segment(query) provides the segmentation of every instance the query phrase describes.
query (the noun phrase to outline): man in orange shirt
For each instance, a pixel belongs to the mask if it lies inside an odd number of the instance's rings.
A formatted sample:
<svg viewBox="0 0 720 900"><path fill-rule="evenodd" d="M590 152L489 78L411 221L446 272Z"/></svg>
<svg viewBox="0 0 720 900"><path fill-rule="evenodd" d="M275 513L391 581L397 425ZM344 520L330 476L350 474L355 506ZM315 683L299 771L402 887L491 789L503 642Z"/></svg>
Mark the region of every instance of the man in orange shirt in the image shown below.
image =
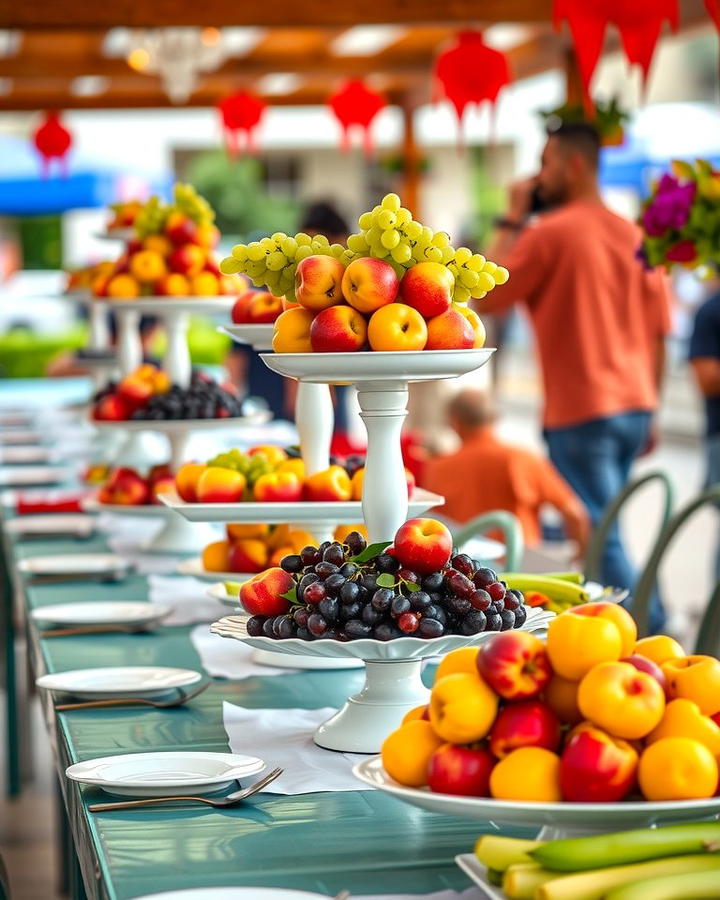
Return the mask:
<svg viewBox="0 0 720 900"><path fill-rule="evenodd" d="M664 339L670 328L668 296L662 274L645 270L636 257L641 238L638 227L610 211L602 202L598 184L599 137L592 127L583 123L567 123L549 134L538 177L512 187L508 215L500 221L487 255L511 270L510 282L481 303L481 308L501 312L520 300L526 305L534 330L544 384L544 434L552 462L584 502L594 523L627 481L633 459L651 443L651 425L664 363ZM636 576L622 546L618 528L609 535L603 560L602 579L612 586L634 588ZM536 195L549 211L529 222L532 200ZM658 599L651 610L651 627L661 628L664 616Z"/></svg>
<svg viewBox="0 0 720 900"><path fill-rule="evenodd" d="M482 391L467 389L459 392L449 403L447 411L449 423L463 444L457 452L429 460L423 470L422 486L445 496L446 503L437 511L458 523L463 523L484 512L499 509L515 513L521 524L526 545L536 545L541 539L540 510L544 503L554 506L562 517L568 536L577 541L579 554L583 555L589 529L589 520L584 508L571 489L547 460L525 449L505 444L498 440L493 428L496 415L490 399Z"/></svg>

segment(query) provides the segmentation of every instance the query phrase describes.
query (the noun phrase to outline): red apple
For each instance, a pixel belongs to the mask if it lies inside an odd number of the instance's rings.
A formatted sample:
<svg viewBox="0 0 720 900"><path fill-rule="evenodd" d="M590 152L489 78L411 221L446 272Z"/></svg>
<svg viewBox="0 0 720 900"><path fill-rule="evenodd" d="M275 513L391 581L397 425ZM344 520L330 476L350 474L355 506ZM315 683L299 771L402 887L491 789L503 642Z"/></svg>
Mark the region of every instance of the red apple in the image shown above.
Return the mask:
<svg viewBox="0 0 720 900"><path fill-rule="evenodd" d="M237 297L231 312L231 318L233 323L238 324L242 324L247 323L247 310L250 302L255 292L253 291L246 291L246 292Z"/></svg>
<svg viewBox="0 0 720 900"><path fill-rule="evenodd" d="M397 299L400 283L393 267L385 261L371 257L365 257L352 261L346 269L342 279L342 293L347 303L361 313L369 314Z"/></svg>
<svg viewBox="0 0 720 900"><path fill-rule="evenodd" d="M489 796L489 778L496 761L488 751L480 746L465 746L448 743L440 747L431 757L428 770L427 784L433 792L470 796Z"/></svg>
<svg viewBox="0 0 720 900"><path fill-rule="evenodd" d="M453 275L447 267L438 262L421 262L408 269L401 282L400 291L402 302L414 308L427 320L443 313L450 308L455 282Z"/></svg>
<svg viewBox="0 0 720 900"><path fill-rule="evenodd" d="M165 464L157 464L152 466L148 472L146 479L150 485L154 484L157 481L166 477L173 477L172 469L169 463Z"/></svg>
<svg viewBox="0 0 720 900"><path fill-rule="evenodd" d="M639 654L632 654L621 659L620 662L627 662L634 666L637 670L647 673L659 683L666 695L666 699L669 696L667 686L667 680L664 672L657 664L648 658Z"/></svg>
<svg viewBox="0 0 720 900"><path fill-rule="evenodd" d="M628 742L614 737L591 725L580 725L571 735L561 755L560 772L560 783L563 799L572 802L616 802L627 796L634 786L638 760L638 754Z"/></svg>
<svg viewBox="0 0 720 900"><path fill-rule="evenodd" d="M119 467L111 472L109 479L103 487L101 501L114 504L135 506L149 504L150 496L150 490L144 478L134 469L127 467Z"/></svg>
<svg viewBox="0 0 720 900"><path fill-rule="evenodd" d="M333 306L321 311L314 319L310 327L310 339L312 350L316 352L347 352L360 350L365 343L367 335L367 325L363 316L350 306Z"/></svg>
<svg viewBox="0 0 720 900"><path fill-rule="evenodd" d="M195 242L197 229L196 223L191 219L180 212L174 211L168 217L165 227L165 235L175 244L179 245Z"/></svg>
<svg viewBox="0 0 720 900"><path fill-rule="evenodd" d="M291 575L277 566L260 573L242 584L239 594L240 603L249 614L253 615L276 616L287 612L290 608L290 602L281 596L294 586L294 581Z"/></svg>
<svg viewBox="0 0 720 900"><path fill-rule="evenodd" d="M95 419L102 421L124 421L128 419L131 411L127 401L117 394L111 394L103 397L96 403L93 414Z"/></svg>
<svg viewBox="0 0 720 900"><path fill-rule="evenodd" d="M327 308L344 303L341 286L345 270L345 266L338 260L333 257L324 255L313 255L305 258L298 263L295 276L295 293L297 302L303 307L314 312L318 312Z"/></svg>
<svg viewBox="0 0 720 900"><path fill-rule="evenodd" d="M169 265L172 270L192 277L198 275L203 269L205 264L206 258L205 254L201 248L194 244L187 243L176 247L171 254L168 260Z"/></svg>
<svg viewBox="0 0 720 900"><path fill-rule="evenodd" d="M282 303L282 299L267 291L253 293L249 301L246 310L247 322L254 324L273 323L283 311Z"/></svg>
<svg viewBox="0 0 720 900"><path fill-rule="evenodd" d="M133 373L127 376L120 381L117 389L117 395L124 400L131 410L134 410L145 404L154 393L154 389L150 380Z"/></svg>
<svg viewBox="0 0 720 900"><path fill-rule="evenodd" d="M512 751L521 747L530 746L540 747L556 752L560 743L561 734L559 719L549 706L537 700L525 700L508 704L500 710L490 733L490 751L498 758L502 758Z"/></svg>
<svg viewBox="0 0 720 900"><path fill-rule="evenodd" d="M199 476L195 487L197 501L203 503L233 503L242 500L246 485L246 479L241 473L235 470L214 466L207 466Z"/></svg>
<svg viewBox="0 0 720 900"><path fill-rule="evenodd" d="M421 574L428 574L439 570L446 566L452 554L453 543L451 533L443 523L429 518L408 519L397 531L394 541L394 554L400 561L403 567L410 569Z"/></svg>
<svg viewBox="0 0 720 900"><path fill-rule="evenodd" d="M441 350L464 349L472 348L475 342L475 331L469 320L452 307L434 317L427 322L428 337L424 350Z"/></svg>
<svg viewBox="0 0 720 900"><path fill-rule="evenodd" d="M517 631L507 631L494 636L484 644L478 654L476 663L479 673L488 684L502 697L509 700L522 700L537 697L551 678L552 671L543 640L527 632Z"/></svg>

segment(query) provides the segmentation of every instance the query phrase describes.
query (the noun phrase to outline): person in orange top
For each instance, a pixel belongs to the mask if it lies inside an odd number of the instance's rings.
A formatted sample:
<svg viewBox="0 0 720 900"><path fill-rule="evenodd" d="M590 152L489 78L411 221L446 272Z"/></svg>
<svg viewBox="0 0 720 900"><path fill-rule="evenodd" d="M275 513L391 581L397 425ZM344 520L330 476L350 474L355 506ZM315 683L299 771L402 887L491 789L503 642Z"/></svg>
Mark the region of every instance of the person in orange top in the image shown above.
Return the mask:
<svg viewBox="0 0 720 900"><path fill-rule="evenodd" d="M464 523L484 512L500 509L515 513L521 524L526 545L536 545L541 539L540 510L544 503L554 506L562 517L568 536L577 542L579 555L584 554L589 528L589 520L584 508L569 486L546 459L523 448L502 443L494 433L495 410L488 396L479 390L467 389L459 392L450 402L447 410L448 422L462 442L460 449L452 454L431 459L424 466L422 480L423 486L444 496L446 503L436 511L457 523Z"/></svg>
<svg viewBox="0 0 720 900"><path fill-rule="evenodd" d="M627 482L633 459L653 443L652 424L664 362L664 339L670 329L669 298L661 272L646 270L636 256L642 238L637 226L612 212L602 203L598 182L599 138L593 127L585 123L565 123L548 135L539 176L512 187L508 215L498 221L498 229L487 251L489 257L510 269L510 281L479 304L481 310L502 311L519 301L525 303L533 326L544 385L544 435L551 460L586 505L594 524ZM606 584L633 589L637 576L623 549L618 527L609 534L602 562L602 577ZM661 629L665 617L658 597L651 606L651 629ZM547 211L530 222L531 205L538 198Z"/></svg>

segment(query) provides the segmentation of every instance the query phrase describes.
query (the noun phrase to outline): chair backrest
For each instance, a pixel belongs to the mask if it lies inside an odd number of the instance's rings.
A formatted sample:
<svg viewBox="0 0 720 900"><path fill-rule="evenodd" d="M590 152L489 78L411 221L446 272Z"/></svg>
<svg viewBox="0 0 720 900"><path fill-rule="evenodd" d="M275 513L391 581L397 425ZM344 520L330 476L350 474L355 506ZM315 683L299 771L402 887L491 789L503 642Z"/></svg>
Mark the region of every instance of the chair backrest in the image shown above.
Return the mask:
<svg viewBox="0 0 720 900"><path fill-rule="evenodd" d="M473 538L481 536L493 531L498 531L502 532L505 548L505 559L504 570L509 571L516 571L520 568L524 551L524 543L521 525L518 519L513 513L503 510L495 510L479 515L453 533L454 546L461 547Z"/></svg>
<svg viewBox="0 0 720 900"><path fill-rule="evenodd" d="M638 633L640 637L646 636L648 632L649 612L650 602L656 581L659 568L666 550L678 531L698 510L706 505L720 505L720 484L703 492L674 515L663 529L650 556L649 560L638 581L634 594L632 605L632 611L638 627Z"/></svg>
<svg viewBox="0 0 720 900"><path fill-rule="evenodd" d="M9 878L4 861L0 854L0 900L10 900L10 893Z"/></svg>
<svg viewBox="0 0 720 900"><path fill-rule="evenodd" d="M674 489L668 477L664 472L658 470L646 474L627 485L614 499L606 509L591 536L585 556L584 573L587 581L599 581L601 577L601 562L608 535L626 502L641 488L651 482L657 481L663 486L663 499L664 503L658 533L658 537L669 520L674 500Z"/></svg>

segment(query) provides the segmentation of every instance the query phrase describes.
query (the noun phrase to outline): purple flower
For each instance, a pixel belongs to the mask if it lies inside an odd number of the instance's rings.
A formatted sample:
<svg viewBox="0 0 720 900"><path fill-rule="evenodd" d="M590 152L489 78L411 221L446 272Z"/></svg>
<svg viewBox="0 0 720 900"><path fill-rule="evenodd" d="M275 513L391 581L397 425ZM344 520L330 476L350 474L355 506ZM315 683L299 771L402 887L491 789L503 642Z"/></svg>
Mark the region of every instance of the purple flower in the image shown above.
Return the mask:
<svg viewBox="0 0 720 900"><path fill-rule="evenodd" d="M657 188L657 192L643 214L642 223L645 230L648 235L657 237L663 234L669 229L679 229L683 227L688 219L695 195L696 186L693 182L682 185L673 177L666 174L661 179Z"/></svg>

